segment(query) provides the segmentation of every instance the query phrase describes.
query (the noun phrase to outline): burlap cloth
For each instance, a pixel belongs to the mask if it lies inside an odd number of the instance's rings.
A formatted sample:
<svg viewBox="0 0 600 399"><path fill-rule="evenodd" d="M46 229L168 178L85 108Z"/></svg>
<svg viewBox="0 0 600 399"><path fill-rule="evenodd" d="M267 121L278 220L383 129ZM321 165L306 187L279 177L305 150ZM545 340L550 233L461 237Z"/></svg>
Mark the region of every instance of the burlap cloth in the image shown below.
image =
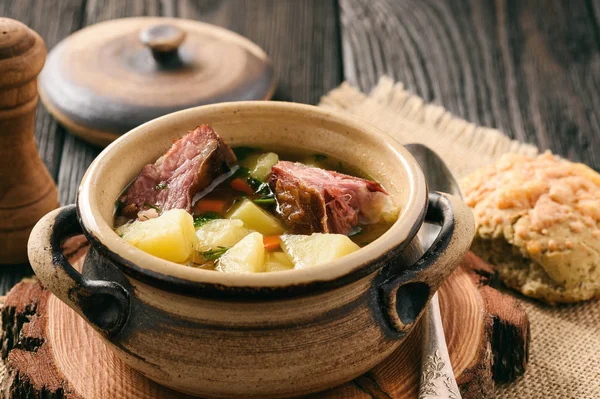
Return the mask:
<svg viewBox="0 0 600 399"><path fill-rule="evenodd" d="M391 135L403 143L417 142L427 145L441 155L459 179L479 167L492 162L506 152L537 153L536 147L511 140L496 129L480 127L452 115L440 106L427 104L420 98L407 92L400 83L395 84L390 78L383 77L368 96L345 83L322 98L320 106L336 110L365 120ZM494 397L522 399L539 398L552 399L557 398L600 399L600 301L593 301L576 305L550 306L520 297L529 315L531 326L531 347L529 364L525 375L516 382L497 387Z"/></svg>

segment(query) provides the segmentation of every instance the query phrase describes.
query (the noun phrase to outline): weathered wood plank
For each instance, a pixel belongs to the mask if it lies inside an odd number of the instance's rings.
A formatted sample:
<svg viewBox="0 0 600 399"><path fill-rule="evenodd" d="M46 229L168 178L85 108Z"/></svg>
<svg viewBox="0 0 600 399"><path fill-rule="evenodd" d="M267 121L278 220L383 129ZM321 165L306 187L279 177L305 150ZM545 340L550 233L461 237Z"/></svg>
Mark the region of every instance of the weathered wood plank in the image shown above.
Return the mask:
<svg viewBox="0 0 600 399"><path fill-rule="evenodd" d="M20 0L18 1L0 1L0 16L11 18L21 21L41 35L49 49L65 37L81 27L81 12L84 0L63 0L56 2L41 2L33 0ZM40 154L52 176L56 179L58 175L62 149L65 133L64 129L58 125L42 105L38 104L35 124L36 140Z"/></svg>
<svg viewBox="0 0 600 399"><path fill-rule="evenodd" d="M88 0L85 9L85 26L112 19L119 18L142 16L160 16L162 7L160 0L140 0L130 1L108 0Z"/></svg>
<svg viewBox="0 0 600 399"><path fill-rule="evenodd" d="M342 78L342 69L340 53L339 22L337 16L337 5L335 0L275 0L243 1L231 0L219 1L207 0L201 1L183 0L175 4L173 12L176 16L200 20L222 26L242 34L262 47L271 58L277 75L278 85L275 99L316 104L322 95L339 84Z"/></svg>
<svg viewBox="0 0 600 399"><path fill-rule="evenodd" d="M499 0L487 2L472 0L445 2L433 0L340 0L345 78L364 90L370 90L381 74L387 74L404 83L406 87L426 100L444 105L448 110L475 123L498 128L513 138L533 143L574 160L585 162L596 169L600 169L600 154L593 148L600 148L600 136L596 133L600 128L600 36L598 28L599 2L544 0L517 1Z"/></svg>
<svg viewBox="0 0 600 399"><path fill-rule="evenodd" d="M68 134L65 138L63 147L58 181L59 198L62 205L73 203L76 201L77 188L87 168L100 151L99 149L83 141L74 135Z"/></svg>

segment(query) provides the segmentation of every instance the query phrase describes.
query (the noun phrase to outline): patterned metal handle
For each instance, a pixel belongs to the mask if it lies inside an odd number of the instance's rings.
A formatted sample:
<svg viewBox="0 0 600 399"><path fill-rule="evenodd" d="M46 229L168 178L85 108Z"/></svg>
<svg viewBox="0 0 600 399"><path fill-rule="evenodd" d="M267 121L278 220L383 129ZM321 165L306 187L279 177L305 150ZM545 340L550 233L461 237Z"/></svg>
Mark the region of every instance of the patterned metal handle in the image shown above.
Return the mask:
<svg viewBox="0 0 600 399"><path fill-rule="evenodd" d="M423 327L422 357L421 366L421 377L419 393L419 399L427 399L442 398L457 399L461 398L450 361L442 324L438 297L436 293L432 298L422 319ZM422 144L407 144L405 146L417 160L423 171L430 189L450 193L461 198L461 194L459 186L451 172L440 157L432 150ZM429 248L438 235L438 229L431 225L423 225L419 235L424 247Z"/></svg>
<svg viewBox="0 0 600 399"><path fill-rule="evenodd" d="M442 324L438 297L437 292L433 297L428 306L427 311L423 318L423 334L422 363L420 387L419 392L419 399L432 399L436 398L453 399L462 399L458 388L450 361Z"/></svg>

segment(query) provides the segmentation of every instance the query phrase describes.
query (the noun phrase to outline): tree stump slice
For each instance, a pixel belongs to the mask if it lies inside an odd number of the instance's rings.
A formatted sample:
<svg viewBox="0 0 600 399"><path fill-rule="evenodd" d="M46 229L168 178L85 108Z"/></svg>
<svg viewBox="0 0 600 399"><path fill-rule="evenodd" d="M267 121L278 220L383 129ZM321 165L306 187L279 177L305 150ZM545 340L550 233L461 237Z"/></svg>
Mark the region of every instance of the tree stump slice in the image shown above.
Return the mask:
<svg viewBox="0 0 600 399"><path fill-rule="evenodd" d="M154 383L125 365L78 315L34 280L30 279L22 282L13 288L6 298L2 312L2 355L6 368L0 388L4 396L10 398L85 399L100 398L123 399L181 399L190 397ZM527 362L529 339L529 324L526 313L516 299L501 293L488 285L494 279L491 268L470 252L462 265L444 284L439 292L443 322L451 360L463 398L483 398L490 394L495 382L509 382L523 373ZM417 398L420 378L421 330L419 325L389 358L364 375L344 385L309 397L330 399L405 398ZM83 237L79 236L66 241L64 248L75 267L81 267L88 245Z"/></svg>

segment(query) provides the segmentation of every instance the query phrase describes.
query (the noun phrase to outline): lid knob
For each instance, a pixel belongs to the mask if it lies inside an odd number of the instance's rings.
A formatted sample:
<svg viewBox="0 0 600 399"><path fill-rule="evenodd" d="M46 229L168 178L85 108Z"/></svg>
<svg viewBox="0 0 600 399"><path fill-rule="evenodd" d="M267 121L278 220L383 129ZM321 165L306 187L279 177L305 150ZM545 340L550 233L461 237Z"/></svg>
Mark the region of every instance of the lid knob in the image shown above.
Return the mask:
<svg viewBox="0 0 600 399"><path fill-rule="evenodd" d="M170 24L160 24L150 26L140 31L139 38L142 43L150 49L155 60L163 67L174 66L181 64L178 54L178 49L181 43L185 40L186 32L174 25Z"/></svg>

